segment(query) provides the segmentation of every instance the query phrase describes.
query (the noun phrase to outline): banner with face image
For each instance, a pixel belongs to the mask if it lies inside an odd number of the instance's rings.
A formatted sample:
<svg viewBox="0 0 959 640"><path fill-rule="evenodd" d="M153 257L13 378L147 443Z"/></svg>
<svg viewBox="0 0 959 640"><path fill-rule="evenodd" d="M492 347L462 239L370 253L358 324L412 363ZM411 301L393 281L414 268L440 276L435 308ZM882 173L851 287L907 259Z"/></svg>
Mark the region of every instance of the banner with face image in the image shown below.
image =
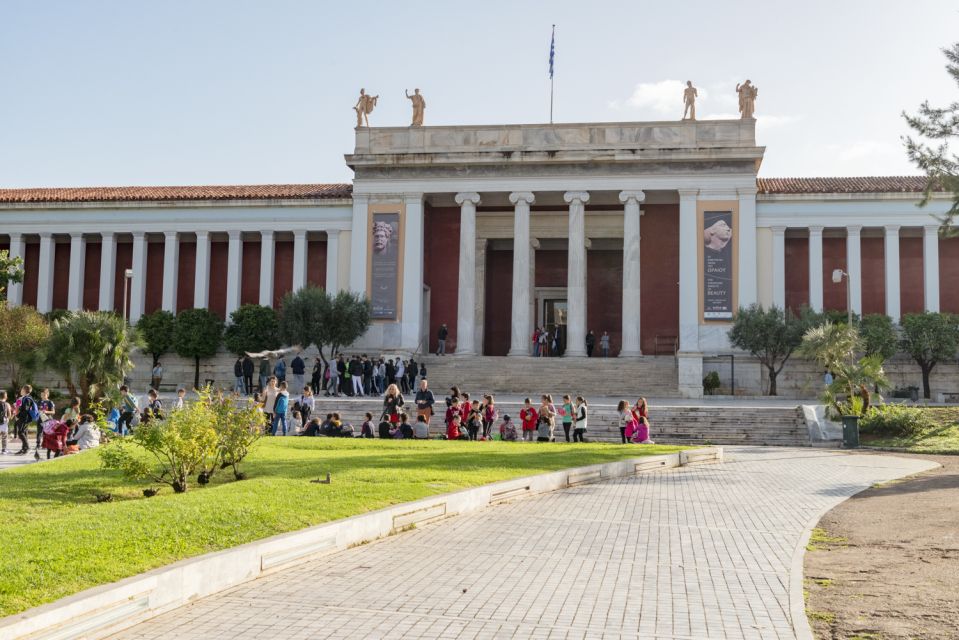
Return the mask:
<svg viewBox="0 0 959 640"><path fill-rule="evenodd" d="M400 217L399 213L373 213L372 220L370 252L371 258L371 287L372 319L396 320L398 316L399 250L400 236L399 225Z"/></svg>
<svg viewBox="0 0 959 640"><path fill-rule="evenodd" d="M704 211L703 216L703 229L702 233L703 251L703 320L730 320L733 316L734 251L735 245L733 235L733 211Z"/></svg>

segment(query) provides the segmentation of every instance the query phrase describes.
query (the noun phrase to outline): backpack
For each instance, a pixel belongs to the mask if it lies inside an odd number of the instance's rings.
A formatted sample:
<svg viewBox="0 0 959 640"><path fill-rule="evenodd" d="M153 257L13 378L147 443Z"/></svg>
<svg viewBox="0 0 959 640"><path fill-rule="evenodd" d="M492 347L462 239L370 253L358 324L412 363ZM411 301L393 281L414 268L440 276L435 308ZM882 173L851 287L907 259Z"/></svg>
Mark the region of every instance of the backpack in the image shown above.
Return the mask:
<svg viewBox="0 0 959 640"><path fill-rule="evenodd" d="M25 414L31 422L37 422L40 418L40 413L37 405L31 396L25 396L21 402L20 411L22 415Z"/></svg>

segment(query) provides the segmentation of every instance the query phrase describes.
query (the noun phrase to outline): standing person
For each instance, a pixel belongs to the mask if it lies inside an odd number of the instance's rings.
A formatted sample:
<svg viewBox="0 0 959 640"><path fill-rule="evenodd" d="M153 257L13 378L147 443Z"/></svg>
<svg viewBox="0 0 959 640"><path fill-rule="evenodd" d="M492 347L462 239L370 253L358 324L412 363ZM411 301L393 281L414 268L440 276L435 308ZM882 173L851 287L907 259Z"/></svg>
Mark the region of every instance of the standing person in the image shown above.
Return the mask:
<svg viewBox="0 0 959 640"><path fill-rule="evenodd" d="M323 380L323 362L319 356L314 361L314 365L311 372L311 380L310 385L314 392L318 393L326 387L321 383Z"/></svg>
<svg viewBox="0 0 959 640"><path fill-rule="evenodd" d="M42 447L47 450L46 458L49 460L52 457L56 458L62 456L66 443L67 436L73 425L72 420L69 426L60 421L50 420L42 427Z"/></svg>
<svg viewBox="0 0 959 640"><path fill-rule="evenodd" d="M402 359L398 357L396 359L395 381L399 386L404 394L409 392L406 376L406 368Z"/></svg>
<svg viewBox="0 0 959 640"><path fill-rule="evenodd" d="M419 376L421 380L427 378L427 369L425 363L420 363L419 368Z"/></svg>
<svg viewBox="0 0 959 640"><path fill-rule="evenodd" d="M414 398L417 409L417 415L423 418L428 427L433 412L433 406L435 403L435 398L432 392L428 387L428 382L426 378L421 378L419 388Z"/></svg>
<svg viewBox="0 0 959 640"><path fill-rule="evenodd" d="M391 425L397 425L399 421L400 408L404 406L404 400L396 384L391 384L386 391L383 404L384 409L383 414Z"/></svg>
<svg viewBox="0 0 959 640"><path fill-rule="evenodd" d="M395 366L394 362L392 358L386 358L384 372L384 384L387 386L394 384L395 376Z"/></svg>
<svg viewBox="0 0 959 640"><path fill-rule="evenodd" d="M276 377L271 376L268 380L265 392L260 395L263 402L263 410L268 424L272 427L275 407L279 390Z"/></svg>
<svg viewBox="0 0 959 640"><path fill-rule="evenodd" d="M234 390L235 393L243 393L244 388L243 369L243 362L242 358L238 356L234 364L233 369L235 379Z"/></svg>
<svg viewBox="0 0 959 640"><path fill-rule="evenodd" d="M581 396L576 396L575 409L576 413L574 419L574 442L586 443L584 437L588 427L588 407L585 399Z"/></svg>
<svg viewBox="0 0 959 640"><path fill-rule="evenodd" d="M524 398L524 404L519 413L522 426L523 436L523 440L533 442L538 416L536 409L532 406L530 398Z"/></svg>
<svg viewBox="0 0 959 640"><path fill-rule="evenodd" d="M539 416L537 426L537 440L548 442L552 441L555 422L556 409L552 402L551 394L544 394L541 398L541 404L539 410Z"/></svg>
<svg viewBox="0 0 959 640"><path fill-rule="evenodd" d="M494 401L494 398L492 394L486 394L484 398L483 425L483 437L486 439L492 439L492 427L498 416Z"/></svg>
<svg viewBox="0 0 959 640"><path fill-rule="evenodd" d="M7 391L0 389L0 455L6 455L8 451L7 447L8 443L9 425L12 418L13 412L12 408L8 401Z"/></svg>
<svg viewBox="0 0 959 640"><path fill-rule="evenodd" d="M385 391L386 367L382 357L380 357L374 364L373 382L376 395L382 395Z"/></svg>
<svg viewBox="0 0 959 640"><path fill-rule="evenodd" d="M151 387L159 392L160 385L162 381L163 373L163 368L161 363L158 359L154 364L151 374Z"/></svg>
<svg viewBox="0 0 959 640"><path fill-rule="evenodd" d="M162 411L162 404L156 391L151 389L147 395L148 402L146 407L143 412L142 421L147 423L153 420L158 420L163 418Z"/></svg>
<svg viewBox="0 0 959 640"><path fill-rule="evenodd" d="M543 357L549 357L550 354L549 349L549 332L545 328L541 329L538 337L540 354Z"/></svg>
<svg viewBox="0 0 959 640"><path fill-rule="evenodd" d="M609 354L610 344L610 337L608 331L604 331L600 339L600 344L601 352L604 358L608 358Z"/></svg>
<svg viewBox="0 0 959 640"><path fill-rule="evenodd" d="M348 364L342 354L338 354L336 364L338 376L338 385L339 393L348 395L351 390L351 385L349 385L348 372Z"/></svg>
<svg viewBox="0 0 959 640"><path fill-rule="evenodd" d="M328 377L326 391L326 396L339 396L339 378L340 374L339 367L339 359L337 358L328 363L327 368L327 375Z"/></svg>
<svg viewBox="0 0 959 640"><path fill-rule="evenodd" d="M273 374L277 379L278 383L282 383L286 381L287 366L285 362L285 359L281 356L278 360L274 366Z"/></svg>
<svg viewBox="0 0 959 640"><path fill-rule="evenodd" d="M539 339L540 337L541 331L539 327L535 327L532 335L533 351L533 357L539 357L540 353L540 343Z"/></svg>
<svg viewBox="0 0 959 640"><path fill-rule="evenodd" d="M364 396L363 383L363 365L358 355L354 355L350 362L350 373L352 384L353 395L357 397Z"/></svg>
<svg viewBox="0 0 959 640"><path fill-rule="evenodd" d="M363 387L364 393L368 396L373 393L373 363L367 355L363 354L362 358L363 372L362 376L363 378Z"/></svg>
<svg viewBox="0 0 959 640"><path fill-rule="evenodd" d="M280 424L282 424L282 435L287 436L287 419L286 415L289 408L289 395L287 391L287 382L280 382L277 388L276 398L273 411L272 428L272 435L276 436Z"/></svg>
<svg viewBox="0 0 959 640"><path fill-rule="evenodd" d="M408 387L411 391L416 388L416 378L418 371L418 365L411 355L406 367L408 382Z"/></svg>
<svg viewBox="0 0 959 640"><path fill-rule="evenodd" d="M185 389L181 387L177 389L177 396L173 402L171 407L171 411L179 410L184 408L184 401L186 393Z"/></svg>
<svg viewBox="0 0 959 640"><path fill-rule="evenodd" d="M28 433L28 425L32 422L36 422L40 417L40 413L36 403L32 396L32 389L31 385L24 385L20 391L20 395L16 401L15 436L20 440L22 445L20 451L15 455L24 455L29 452Z"/></svg>
<svg viewBox="0 0 959 640"><path fill-rule="evenodd" d="M834 380L832 373L827 369L824 371L823 382L825 387L827 388L831 386Z"/></svg>
<svg viewBox="0 0 959 640"><path fill-rule="evenodd" d="M128 386L124 385L120 387L121 396L119 405L120 415L117 424L118 431L120 435L124 435L131 430L134 417L137 413L138 409L138 400L129 390Z"/></svg>
<svg viewBox="0 0 959 640"><path fill-rule="evenodd" d="M617 422L621 436L621 444L627 444L627 431L630 427L630 425L634 424L636 419L627 401L621 400L617 406L618 417Z"/></svg>
<svg viewBox="0 0 959 640"><path fill-rule="evenodd" d="M301 420L301 424L305 427L309 423L311 415L315 409L315 397L311 385L305 385L302 390L302 393L298 401Z"/></svg>
<svg viewBox="0 0 959 640"><path fill-rule="evenodd" d="M305 362L302 357L301 352L298 351L295 356L290 365L290 370L292 377L292 387L295 393L296 390L301 390L305 384L305 377L306 367Z"/></svg>
<svg viewBox="0 0 959 640"><path fill-rule="evenodd" d="M587 357L591 357L596 343L596 338L594 333L591 329L587 335L585 339L585 344L587 353Z"/></svg>
<svg viewBox="0 0 959 640"><path fill-rule="evenodd" d="M649 416L648 411L648 403L644 397L640 397L635 404L632 411L637 422L642 418L646 418L648 420Z"/></svg>
<svg viewBox="0 0 959 640"><path fill-rule="evenodd" d="M468 433L470 441L476 441L483 428L483 419L479 401L475 400L471 403L466 423Z"/></svg>
<svg viewBox="0 0 959 640"><path fill-rule="evenodd" d="M438 344L437 355L441 356L446 354L446 343L448 336L449 331L445 323L439 327L437 334Z"/></svg>
<svg viewBox="0 0 959 640"><path fill-rule="evenodd" d="M247 354L245 354L242 363L242 369L244 384L244 393L248 396L252 395L253 391L253 386L254 364L252 358Z"/></svg>
<svg viewBox="0 0 959 640"><path fill-rule="evenodd" d="M552 352L554 356L560 356L560 327L557 325L554 329L551 340L552 340Z"/></svg>
<svg viewBox="0 0 959 640"><path fill-rule="evenodd" d="M48 388L41 389L40 399L37 403L37 407L40 415L36 421L36 426L37 432L35 446L35 459L39 459L39 451L44 434L44 424L55 418L55 404L49 399L50 393Z"/></svg>
<svg viewBox="0 0 959 640"><path fill-rule="evenodd" d="M563 396L563 403L560 412L566 442L569 443L574 414L574 409L570 395L567 394Z"/></svg>
<svg viewBox="0 0 959 640"><path fill-rule="evenodd" d="M262 394L266 389L271 372L270 362L266 357L260 359L259 370L259 389Z"/></svg>

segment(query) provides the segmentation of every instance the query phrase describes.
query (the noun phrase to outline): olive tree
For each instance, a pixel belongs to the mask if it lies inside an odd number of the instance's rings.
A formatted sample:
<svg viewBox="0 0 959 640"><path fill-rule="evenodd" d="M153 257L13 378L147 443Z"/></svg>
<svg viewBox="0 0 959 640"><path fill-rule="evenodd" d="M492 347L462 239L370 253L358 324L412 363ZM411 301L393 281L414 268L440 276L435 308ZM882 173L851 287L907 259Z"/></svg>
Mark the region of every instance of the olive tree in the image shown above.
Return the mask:
<svg viewBox="0 0 959 640"><path fill-rule="evenodd" d="M182 311L177 317L174 334L174 349L180 356L193 359L195 364L194 388L199 389L199 375L200 359L214 357L221 343L223 331L223 321L218 315L206 309L197 308Z"/></svg>
<svg viewBox="0 0 959 640"><path fill-rule="evenodd" d="M33 308L28 306L8 307L5 302L0 302L0 362L9 366L11 384L16 391L25 380L21 376L28 375L42 362L38 355L50 337L50 327L45 318Z"/></svg>
<svg viewBox="0 0 959 640"><path fill-rule="evenodd" d="M959 317L948 313L926 312L917 314L906 314L901 318L902 336L901 346L903 351L909 354L919 366L922 374L923 398L930 399L929 376L937 362L955 357L959 341Z"/></svg>
<svg viewBox="0 0 959 640"><path fill-rule="evenodd" d="M246 304L231 313L230 318L230 323L226 328L224 335L224 343L228 350L234 354L241 355L247 352L257 352L277 349L280 345L277 316L276 312L270 307L252 304Z"/></svg>
<svg viewBox="0 0 959 640"><path fill-rule="evenodd" d="M288 293L283 299L280 316L280 333L285 342L306 347L312 344L316 345L323 363L327 363L325 349L329 347L330 357L334 356L341 348L351 344L365 333L371 323L372 309L368 300L354 293L343 291L333 296L321 289L310 286L295 292Z"/></svg>
<svg viewBox="0 0 959 640"><path fill-rule="evenodd" d="M806 310L798 317L778 307L764 308L756 303L746 308L740 308L735 317L733 325L728 334L731 345L750 353L767 369L769 380L769 395L777 396L777 376L801 343L803 335L808 327L819 323L820 317Z"/></svg>
<svg viewBox="0 0 959 640"><path fill-rule="evenodd" d="M160 310L142 316L136 325L145 346L146 351L151 354L154 367L162 356L173 348L176 318L172 313L164 310Z"/></svg>

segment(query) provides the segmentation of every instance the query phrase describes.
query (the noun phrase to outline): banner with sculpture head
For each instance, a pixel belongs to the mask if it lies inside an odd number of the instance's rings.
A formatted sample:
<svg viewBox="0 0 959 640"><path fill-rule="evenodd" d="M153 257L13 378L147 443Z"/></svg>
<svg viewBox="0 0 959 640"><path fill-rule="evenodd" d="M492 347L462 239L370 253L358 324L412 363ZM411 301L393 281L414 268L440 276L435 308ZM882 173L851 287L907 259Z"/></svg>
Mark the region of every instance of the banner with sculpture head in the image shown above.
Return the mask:
<svg viewBox="0 0 959 640"><path fill-rule="evenodd" d="M727 320L733 318L734 290L734 264L733 211L704 211L703 216L703 229L702 233L703 251L703 320Z"/></svg>
<svg viewBox="0 0 959 640"><path fill-rule="evenodd" d="M372 319L397 320L398 301L400 222L399 213L374 213L372 217L371 240L371 285Z"/></svg>

